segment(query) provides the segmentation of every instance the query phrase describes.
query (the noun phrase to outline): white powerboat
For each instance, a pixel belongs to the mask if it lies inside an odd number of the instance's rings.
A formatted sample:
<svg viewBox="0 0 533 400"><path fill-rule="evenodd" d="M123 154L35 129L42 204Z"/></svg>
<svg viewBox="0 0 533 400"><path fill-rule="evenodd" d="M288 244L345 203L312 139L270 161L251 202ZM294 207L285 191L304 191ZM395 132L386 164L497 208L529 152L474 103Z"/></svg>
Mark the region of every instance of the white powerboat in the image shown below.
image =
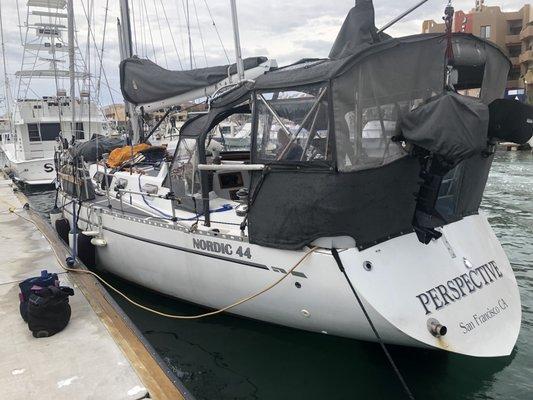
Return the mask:
<svg viewBox="0 0 533 400"><path fill-rule="evenodd" d="M102 135L106 133L106 121L101 111L90 97L90 79L87 74L74 70L70 71L60 68L67 57L69 45L63 35L69 26L62 22L67 21L66 0L52 0L45 2L37 0L28 0L27 5L26 33L23 45L22 69L16 73L18 81L16 101L11 106L13 110L10 116L10 131L2 133L0 149L4 154L5 163L13 179L28 185L42 185L51 184L56 178L54 155L59 140L69 143L87 141L92 134ZM75 84L79 83L81 88L79 99L68 96L63 84L72 77ZM42 87L43 82L56 88L56 94L52 96L34 97ZM76 50L72 42L72 53Z"/></svg>

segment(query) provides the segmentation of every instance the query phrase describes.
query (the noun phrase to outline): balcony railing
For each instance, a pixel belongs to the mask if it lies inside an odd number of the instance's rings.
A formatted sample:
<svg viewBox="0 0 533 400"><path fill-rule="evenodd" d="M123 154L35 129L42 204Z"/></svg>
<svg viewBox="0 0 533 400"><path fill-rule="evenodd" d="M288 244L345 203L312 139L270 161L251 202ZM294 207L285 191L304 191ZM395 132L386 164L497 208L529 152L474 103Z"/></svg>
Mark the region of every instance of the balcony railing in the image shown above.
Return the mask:
<svg viewBox="0 0 533 400"><path fill-rule="evenodd" d="M520 40L524 40L533 37L533 26L527 26L525 29L524 28L520 34Z"/></svg>
<svg viewBox="0 0 533 400"><path fill-rule="evenodd" d="M521 42L521 40L520 35L516 34L516 35L507 34L506 37L506 44L517 44Z"/></svg>
<svg viewBox="0 0 533 400"><path fill-rule="evenodd" d="M533 50L527 50L527 51L521 54L519 58L519 62L522 64L523 63L533 62Z"/></svg>

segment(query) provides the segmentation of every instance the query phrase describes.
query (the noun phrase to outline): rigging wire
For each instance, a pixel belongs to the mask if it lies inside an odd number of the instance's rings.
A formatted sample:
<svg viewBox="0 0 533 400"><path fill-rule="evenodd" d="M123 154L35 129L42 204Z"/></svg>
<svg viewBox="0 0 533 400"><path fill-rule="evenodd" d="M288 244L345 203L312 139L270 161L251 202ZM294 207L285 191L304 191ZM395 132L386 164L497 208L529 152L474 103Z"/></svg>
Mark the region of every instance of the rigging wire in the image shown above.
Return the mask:
<svg viewBox="0 0 533 400"><path fill-rule="evenodd" d="M142 6L142 0L139 0L139 7L140 11L139 22L141 39L141 53L144 58L147 58L146 47L145 32L144 11L143 7Z"/></svg>
<svg viewBox="0 0 533 400"><path fill-rule="evenodd" d="M166 52L166 47L164 43L161 27L159 16L159 15L156 11L156 19L158 27L160 39L160 45L161 43L164 58L166 67L168 70L168 62ZM157 10L156 0L152 0L153 2L153 6L154 10Z"/></svg>
<svg viewBox="0 0 533 400"><path fill-rule="evenodd" d="M206 53L205 45L199 20L198 15L196 4L196 0L193 0L193 4L196 20L200 38L203 50L206 67L209 67Z"/></svg>
<svg viewBox="0 0 533 400"><path fill-rule="evenodd" d="M22 26L20 14L19 0L16 0L16 5L18 24L19 32L21 44L22 46L24 43L23 41Z"/></svg>
<svg viewBox="0 0 533 400"><path fill-rule="evenodd" d="M106 0L105 11L103 31L102 38L101 49L100 51L101 57L99 57L99 68L97 85L96 90L96 98L99 99L100 95L101 81L103 66L103 60L105 44L106 33L108 13L109 9L108 7L109 5L109 0Z"/></svg>
<svg viewBox="0 0 533 400"><path fill-rule="evenodd" d="M228 63L229 65L231 62L228 53L222 41L219 31L212 14L209 6L207 0L203 0L204 2L212 22L212 24L214 28L221 46L222 48Z"/></svg>
<svg viewBox="0 0 533 400"><path fill-rule="evenodd" d="M138 54L137 41L137 32L136 21L135 12L134 1L132 0L131 3L131 8L133 24L133 39L135 50L135 54Z"/></svg>
<svg viewBox="0 0 533 400"><path fill-rule="evenodd" d="M189 4L189 0L182 0L182 2L185 14L187 30L189 49L190 69L192 70L195 66L192 65L194 61L194 65L196 64L192 47L192 41L190 27L190 15Z"/></svg>
<svg viewBox="0 0 533 400"><path fill-rule="evenodd" d="M186 54L187 53L186 48L184 37L185 37L180 10L179 3L178 5L179 0L176 0L177 6L177 10L178 24L180 33L180 37L182 54ZM183 0L181 0L182 7L184 19L186 20L185 13L185 9L184 5ZM186 63L186 57L183 62Z"/></svg>
<svg viewBox="0 0 533 400"><path fill-rule="evenodd" d="M105 81L104 86L108 87L109 94L114 107L115 115L117 115L116 103L113 96L112 91L114 91L120 94L116 89L112 88L109 82L105 68L103 66L103 54L101 55L98 51L98 49L94 32L91 26L89 26L88 29L90 33L93 44L96 49L96 53L100 63L102 66L102 71ZM82 6L84 13L86 19L88 19L88 15L84 5L83 0L81 0Z"/></svg>
<svg viewBox="0 0 533 400"><path fill-rule="evenodd" d="M159 0L162 8L165 19L167 24L173 44L181 69L183 70L183 66L174 37L168 18L165 6L164 5L163 0ZM179 16L179 9L178 11L178 18Z"/></svg>
<svg viewBox="0 0 533 400"><path fill-rule="evenodd" d="M157 58L156 51L153 38L151 25L148 12L146 5L146 1L144 0L142 0L143 6L144 6L147 23L152 49L155 63L157 64L158 63Z"/></svg>
<svg viewBox="0 0 533 400"><path fill-rule="evenodd" d="M5 95L6 109L9 123L10 131L12 130L12 125L11 104L11 97L9 80L7 72L7 68L5 52L4 32L3 25L3 17L1 9L1 3L0 5L0 28L1 42L3 65L3 69L5 81L4 82Z"/></svg>

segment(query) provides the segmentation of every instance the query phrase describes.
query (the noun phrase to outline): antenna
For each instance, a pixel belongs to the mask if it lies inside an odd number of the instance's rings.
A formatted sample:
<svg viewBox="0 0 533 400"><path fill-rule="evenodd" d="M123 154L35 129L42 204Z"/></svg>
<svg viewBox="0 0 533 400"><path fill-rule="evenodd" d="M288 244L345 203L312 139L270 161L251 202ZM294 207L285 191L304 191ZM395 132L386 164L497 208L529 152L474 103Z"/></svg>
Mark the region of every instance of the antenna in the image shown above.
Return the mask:
<svg viewBox="0 0 533 400"><path fill-rule="evenodd" d="M232 21L235 46L236 60L237 70L240 81L244 80L244 68L241 49L239 32L236 3L236 0L230 0L231 6Z"/></svg>

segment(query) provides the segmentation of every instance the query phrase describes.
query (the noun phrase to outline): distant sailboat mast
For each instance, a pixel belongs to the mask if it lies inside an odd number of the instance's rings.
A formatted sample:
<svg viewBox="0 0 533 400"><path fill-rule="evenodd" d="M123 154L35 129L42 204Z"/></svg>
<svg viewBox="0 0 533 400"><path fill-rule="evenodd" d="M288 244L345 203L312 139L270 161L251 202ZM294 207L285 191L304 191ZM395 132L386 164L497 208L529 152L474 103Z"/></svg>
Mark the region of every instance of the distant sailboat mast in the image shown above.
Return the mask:
<svg viewBox="0 0 533 400"><path fill-rule="evenodd" d="M76 77L75 64L75 49L74 26L74 21L73 0L68 0L67 5L67 15L68 37L68 45L69 67L70 89L71 117L71 131L73 135L76 127L76 112L75 107L76 103L75 90Z"/></svg>
<svg viewBox="0 0 533 400"><path fill-rule="evenodd" d="M10 132L12 128L11 115L11 96L9 78L8 79L6 60L5 48L4 37L3 23L2 8L0 1L0 36L2 51L3 65L5 92L5 97L7 116L9 122Z"/></svg>

